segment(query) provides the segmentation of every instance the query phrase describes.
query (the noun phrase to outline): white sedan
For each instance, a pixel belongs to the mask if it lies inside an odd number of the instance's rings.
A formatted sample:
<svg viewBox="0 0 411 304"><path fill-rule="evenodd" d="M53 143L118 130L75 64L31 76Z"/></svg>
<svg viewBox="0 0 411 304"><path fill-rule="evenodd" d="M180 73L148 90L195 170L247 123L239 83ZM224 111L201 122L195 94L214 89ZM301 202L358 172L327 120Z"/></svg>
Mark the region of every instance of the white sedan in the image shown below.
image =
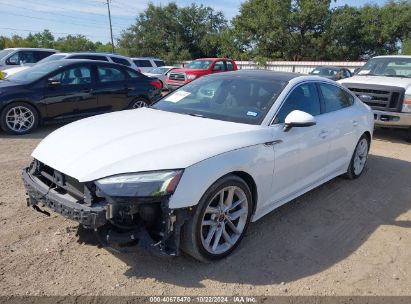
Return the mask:
<svg viewBox="0 0 411 304"><path fill-rule="evenodd" d="M315 76L302 76L298 74L263 71L240 71L205 76L168 95L151 107L112 113L81 120L62 127L45 138L32 153L34 160L23 172L23 178L28 195L28 204L43 213L42 206L79 222L86 228L94 229L108 246L139 244L159 254L178 255L181 249L201 261L217 260L226 256L238 246L250 221L256 221L274 209L337 176L344 175L351 179L359 177L364 170L372 137L374 119L371 110L354 95L336 82Z"/></svg>
<svg viewBox="0 0 411 304"><path fill-rule="evenodd" d="M176 67L172 66L160 66L162 67L158 67L154 68L148 72L144 72L143 74L149 77L151 77L159 79L161 81L162 87L166 89L166 80L168 73L174 69L176 69Z"/></svg>

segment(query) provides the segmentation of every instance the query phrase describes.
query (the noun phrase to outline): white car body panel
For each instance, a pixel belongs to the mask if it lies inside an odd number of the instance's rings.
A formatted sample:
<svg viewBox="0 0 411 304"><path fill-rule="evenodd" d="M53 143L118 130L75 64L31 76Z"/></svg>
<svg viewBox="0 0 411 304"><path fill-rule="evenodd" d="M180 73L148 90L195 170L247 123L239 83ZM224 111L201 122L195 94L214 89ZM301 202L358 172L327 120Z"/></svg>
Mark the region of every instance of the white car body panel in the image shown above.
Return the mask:
<svg viewBox="0 0 411 304"><path fill-rule="evenodd" d="M5 74L5 78L9 77L11 75L15 74L19 72L27 69L31 67L29 66L17 66L19 67L15 67L3 70L3 71L1 72Z"/></svg>
<svg viewBox="0 0 411 304"><path fill-rule="evenodd" d="M228 173L237 172L248 175L255 181L258 200L253 220L256 220L277 207L329 180L347 171L354 149L361 135L367 132L372 136L374 121L372 111L356 97L354 105L340 110L316 116L316 126L294 128L284 133L282 124L271 125L272 120L285 99L295 86L308 81L323 82L341 87L334 82L317 76L304 76L291 79L263 121L261 125L249 125L190 116L146 108L112 113L88 118L65 126L57 130L44 139L31 155L47 165L82 182L91 181L117 174L157 170L176 169L185 169L174 194L169 199L169 207L173 209L197 205L204 192L217 180Z"/></svg>
<svg viewBox="0 0 411 304"><path fill-rule="evenodd" d="M402 87L406 89L406 91L411 93L411 78L397 77L375 76L359 76L357 75L350 78L343 79L338 81L338 83L343 84L343 83L362 84L367 84L382 85L389 86Z"/></svg>

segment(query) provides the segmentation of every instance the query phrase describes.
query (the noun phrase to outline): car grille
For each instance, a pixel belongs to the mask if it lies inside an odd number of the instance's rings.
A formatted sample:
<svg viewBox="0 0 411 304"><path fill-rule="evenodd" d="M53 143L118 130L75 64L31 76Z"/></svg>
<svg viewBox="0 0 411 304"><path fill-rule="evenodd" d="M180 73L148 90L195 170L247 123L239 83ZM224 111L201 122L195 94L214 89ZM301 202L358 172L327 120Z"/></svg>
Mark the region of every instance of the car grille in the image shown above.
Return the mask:
<svg viewBox="0 0 411 304"><path fill-rule="evenodd" d="M170 73L169 78L169 79L175 81L180 81L184 82L185 80L185 74L183 73Z"/></svg>
<svg viewBox="0 0 411 304"><path fill-rule="evenodd" d="M89 191L85 184L80 182L79 181L52 168L36 160L33 165L35 166L36 173L39 178L43 182L48 186L53 189L62 194L66 194L67 193L76 199L81 200L85 200L86 196L85 193Z"/></svg>
<svg viewBox="0 0 411 304"><path fill-rule="evenodd" d="M343 85L353 92L356 96L367 95L371 97L371 100L366 102L365 103L375 110L381 110L386 111L397 112L401 111L405 90L399 87L386 86L376 85L368 85L356 84L344 83Z"/></svg>

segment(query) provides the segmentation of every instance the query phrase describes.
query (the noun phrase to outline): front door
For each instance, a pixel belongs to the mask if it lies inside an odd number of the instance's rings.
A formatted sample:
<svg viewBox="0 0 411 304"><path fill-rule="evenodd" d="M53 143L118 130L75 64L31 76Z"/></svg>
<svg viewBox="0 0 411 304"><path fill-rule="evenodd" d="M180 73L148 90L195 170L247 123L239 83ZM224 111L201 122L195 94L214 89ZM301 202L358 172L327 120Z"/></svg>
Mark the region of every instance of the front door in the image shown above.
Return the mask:
<svg viewBox="0 0 411 304"><path fill-rule="evenodd" d="M324 166L326 165L329 146L327 135L323 118L321 114L321 105L317 89L314 83L305 83L296 87L286 99L276 117L273 125L276 143L274 147L275 159L275 163L271 203L274 204L279 204L310 186L315 184L324 178ZM308 127L294 127L286 132L283 131L284 121L287 115L294 110L298 110L306 112L314 116L316 120L316 125Z"/></svg>
<svg viewBox="0 0 411 304"><path fill-rule="evenodd" d="M48 115L51 119L56 119L80 116L85 116L94 110L97 106L97 99L93 91L93 85L91 69L90 65L80 65L76 66L71 66L64 69L51 76L45 81L44 98L43 102L45 103Z"/></svg>

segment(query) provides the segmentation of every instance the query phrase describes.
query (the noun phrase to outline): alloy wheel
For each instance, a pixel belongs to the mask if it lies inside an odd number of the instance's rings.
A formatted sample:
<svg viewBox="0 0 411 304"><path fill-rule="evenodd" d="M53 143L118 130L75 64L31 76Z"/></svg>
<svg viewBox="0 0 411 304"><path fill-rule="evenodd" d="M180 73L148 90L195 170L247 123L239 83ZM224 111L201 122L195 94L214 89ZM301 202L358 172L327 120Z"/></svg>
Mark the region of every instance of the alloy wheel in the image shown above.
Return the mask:
<svg viewBox="0 0 411 304"><path fill-rule="evenodd" d="M17 133L22 133L34 127L35 121L35 116L33 112L28 108L24 106L17 106L9 109L6 114L6 124L9 129Z"/></svg>
<svg viewBox="0 0 411 304"><path fill-rule="evenodd" d="M201 224L201 239L203 247L211 254L221 254L226 252L233 247L241 236L246 226L249 209L249 203L246 194L240 187L234 186L228 186L219 191L209 202L203 216Z"/></svg>
<svg viewBox="0 0 411 304"><path fill-rule="evenodd" d="M353 166L354 168L354 172L356 175L360 175L364 168L367 159L368 153L368 142L366 138L362 138L358 144L355 153Z"/></svg>
<svg viewBox="0 0 411 304"><path fill-rule="evenodd" d="M147 107L148 106L147 102L146 102L143 100L138 100L134 102L132 106L132 109L136 109L144 107Z"/></svg>

